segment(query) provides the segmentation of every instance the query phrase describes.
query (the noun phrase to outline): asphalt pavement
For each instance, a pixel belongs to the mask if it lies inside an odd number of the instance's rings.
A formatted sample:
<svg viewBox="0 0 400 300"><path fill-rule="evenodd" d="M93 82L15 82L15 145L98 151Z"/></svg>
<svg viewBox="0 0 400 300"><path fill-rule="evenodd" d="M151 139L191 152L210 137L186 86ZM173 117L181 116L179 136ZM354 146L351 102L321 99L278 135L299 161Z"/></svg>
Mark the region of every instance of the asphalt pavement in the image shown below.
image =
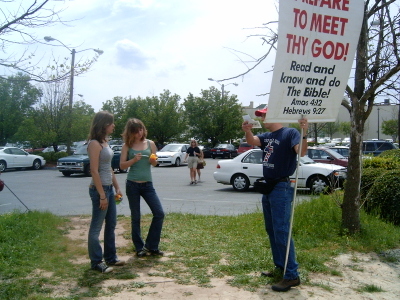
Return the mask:
<svg viewBox="0 0 400 300"><path fill-rule="evenodd" d="M236 215L261 210L261 195L251 190L244 192L237 192L230 186L220 184L215 181L213 176L218 160L209 158L205 167L202 171L201 182L195 185L190 185L189 168L185 165L178 167L169 166L153 167L152 171L153 183L166 213L174 212L207 215ZM0 193L0 214L16 210L26 211L25 205L31 210L49 211L58 215L82 215L91 214L91 203L88 192L88 188L91 178L78 174L66 177L55 168L46 167L40 170L8 170L2 173L0 178L8 185ZM130 215L129 205L125 193L125 182L127 174L115 173L125 199L117 206L118 214ZM151 213L148 207L143 200L141 209L142 213Z"/></svg>
<svg viewBox="0 0 400 300"><path fill-rule="evenodd" d="M206 159L207 165L202 171L201 182L195 185L190 185L189 169L186 164L179 167L168 166L152 167L153 183L166 213L175 212L208 215L234 215L254 211L260 208L261 195L252 191L241 193L234 191L232 187L219 184L214 180L213 175L218 160ZM1 178L7 185L0 194L0 213L10 212L15 209L26 210L25 205L31 210L49 211L58 215L72 215L91 214L91 203L88 193L88 188L91 178L78 174L66 177L54 167L46 167L40 170L8 170L1 174ZM115 173L125 199L118 206L118 214L131 215L125 192L125 182L127 174ZM150 213L148 207L143 200L141 209L143 213Z"/></svg>

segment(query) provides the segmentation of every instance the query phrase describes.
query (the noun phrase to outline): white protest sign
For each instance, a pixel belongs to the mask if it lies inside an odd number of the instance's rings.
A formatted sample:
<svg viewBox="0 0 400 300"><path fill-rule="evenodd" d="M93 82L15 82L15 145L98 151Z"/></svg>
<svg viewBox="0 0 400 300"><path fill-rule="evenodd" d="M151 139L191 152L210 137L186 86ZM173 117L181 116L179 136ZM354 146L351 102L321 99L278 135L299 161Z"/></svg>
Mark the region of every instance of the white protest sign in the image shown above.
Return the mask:
<svg viewBox="0 0 400 300"><path fill-rule="evenodd" d="M302 116L308 118L309 122L332 122L336 120L348 80L359 38L364 11L364 0L280 0L279 13L278 45L266 118L268 123L297 121Z"/></svg>

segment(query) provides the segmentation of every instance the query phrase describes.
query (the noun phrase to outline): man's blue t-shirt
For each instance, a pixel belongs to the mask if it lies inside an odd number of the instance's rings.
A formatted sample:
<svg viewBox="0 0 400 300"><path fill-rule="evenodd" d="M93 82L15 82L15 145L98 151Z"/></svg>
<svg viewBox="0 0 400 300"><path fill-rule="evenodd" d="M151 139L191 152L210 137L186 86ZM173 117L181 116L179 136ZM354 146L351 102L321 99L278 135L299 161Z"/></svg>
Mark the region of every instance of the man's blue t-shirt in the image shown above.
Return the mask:
<svg viewBox="0 0 400 300"><path fill-rule="evenodd" d="M296 153L294 149L294 146L300 143L300 132L294 128L284 127L274 132L267 132L257 136L261 143L261 148L263 151L263 176L267 179L274 179L291 176L295 171L297 163L296 158Z"/></svg>

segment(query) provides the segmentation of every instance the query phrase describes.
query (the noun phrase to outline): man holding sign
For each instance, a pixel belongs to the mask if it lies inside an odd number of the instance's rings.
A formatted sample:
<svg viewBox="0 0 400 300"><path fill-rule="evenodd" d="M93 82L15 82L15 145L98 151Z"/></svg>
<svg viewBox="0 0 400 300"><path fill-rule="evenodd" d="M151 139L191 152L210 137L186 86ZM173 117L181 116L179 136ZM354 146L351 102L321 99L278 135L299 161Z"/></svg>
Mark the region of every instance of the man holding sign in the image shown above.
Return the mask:
<svg viewBox="0 0 400 300"><path fill-rule="evenodd" d="M295 171L297 164L296 159L298 152L303 157L307 152L307 136L301 137L297 129L284 127L280 123L263 123L266 129L270 131L256 136L254 136L251 130L253 126L248 121L244 121L242 127L248 144L260 147L263 151L263 175L267 184L271 183L275 184L271 192L262 196L262 204L266 231L269 237L273 259L276 268L282 271L285 270L282 281L272 286L272 290L281 292L288 291L291 287L298 286L300 282L294 244L290 239L290 246L286 265L285 261L290 229L291 217L291 212L294 190L291 186L289 178ZM308 120L303 118L298 121L303 132L307 133L308 127ZM256 115L261 116L263 122L265 122L265 117L266 109L256 111ZM273 277L273 272L263 272L262 274L269 277ZM300 143L302 147L300 152Z"/></svg>

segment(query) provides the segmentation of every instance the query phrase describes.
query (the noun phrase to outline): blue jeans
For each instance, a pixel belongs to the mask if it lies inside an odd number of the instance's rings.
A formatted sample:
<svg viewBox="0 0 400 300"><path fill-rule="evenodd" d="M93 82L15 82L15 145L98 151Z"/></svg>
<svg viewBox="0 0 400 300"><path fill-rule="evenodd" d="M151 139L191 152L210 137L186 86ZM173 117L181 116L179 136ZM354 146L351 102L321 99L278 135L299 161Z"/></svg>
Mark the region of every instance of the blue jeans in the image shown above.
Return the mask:
<svg viewBox="0 0 400 300"><path fill-rule="evenodd" d="M104 221L105 221L104 239L104 260L107 262L112 262L117 260L115 241L115 231L117 219L116 206L116 202L115 204L113 185L103 186L104 191L108 201L108 208L104 210L99 209L100 203L100 196L95 186L91 186L88 191L92 201L92 218L88 235L88 247L89 257L91 261L91 267L94 268L98 263L102 262L103 256L102 250L99 239L100 232Z"/></svg>
<svg viewBox="0 0 400 300"><path fill-rule="evenodd" d="M269 237L274 264L276 268L284 269L290 223L291 211L291 206L293 199L293 195L294 189L290 186L290 182L279 182L274 189L269 195L263 195L262 200L262 204L266 231L267 231ZM295 248L293 240L291 238L286 272L284 275L284 279L292 280L298 278L298 264L296 260Z"/></svg>
<svg viewBox="0 0 400 300"><path fill-rule="evenodd" d="M142 250L144 247L149 250L158 250L164 218L165 215L160 201L153 186L152 182L139 183L128 180L126 182L126 192L128 199L131 212L131 231L133 243L137 252ZM141 195L148 205L153 215L153 216L145 244L141 236L141 228L140 224L141 220L140 203L140 199Z"/></svg>

